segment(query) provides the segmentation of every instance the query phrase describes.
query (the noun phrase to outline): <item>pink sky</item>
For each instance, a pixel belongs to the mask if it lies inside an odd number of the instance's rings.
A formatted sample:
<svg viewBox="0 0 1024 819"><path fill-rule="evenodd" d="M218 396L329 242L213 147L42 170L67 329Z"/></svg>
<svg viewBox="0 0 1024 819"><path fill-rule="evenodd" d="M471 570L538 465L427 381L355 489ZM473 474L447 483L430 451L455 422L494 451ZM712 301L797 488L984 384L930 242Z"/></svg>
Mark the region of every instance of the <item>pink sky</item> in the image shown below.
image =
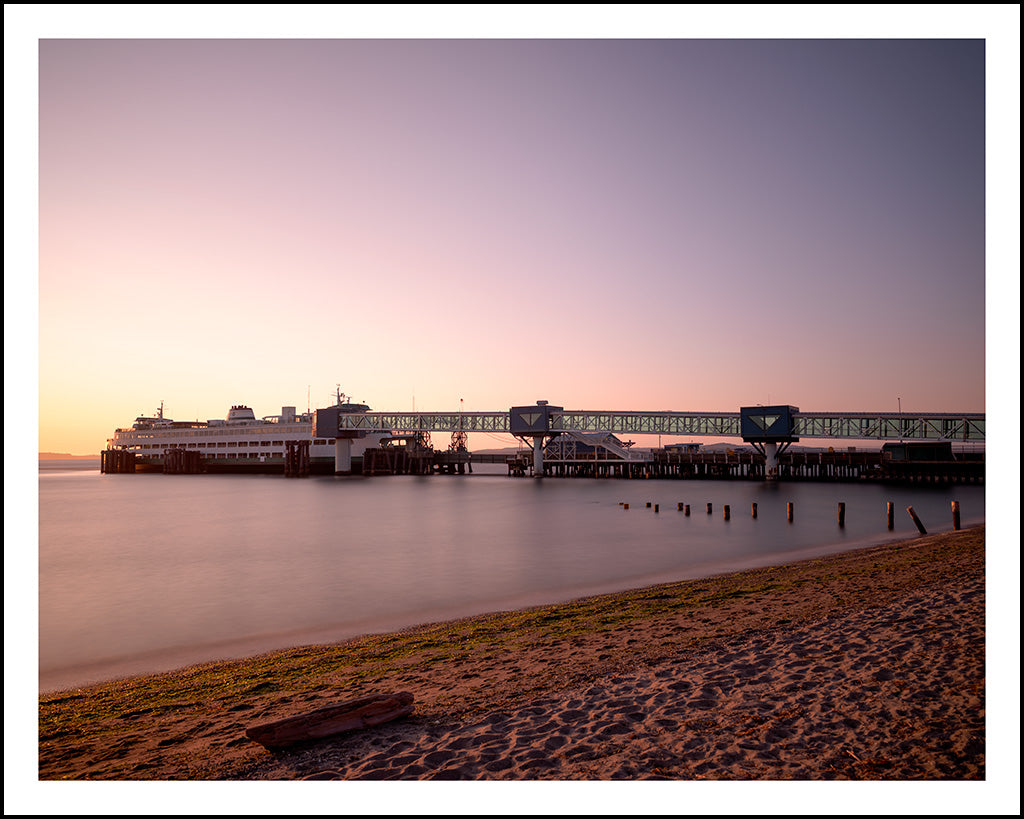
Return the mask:
<svg viewBox="0 0 1024 819"><path fill-rule="evenodd" d="M259 416L330 403L336 387L380 410L499 410L543 398L566 408L733 411L748 403L786 403L814 411L911 411L985 411L985 54L983 41L497 40L137 40L42 39L39 52L39 450L96 453L113 430L165 402L166 415L184 420L223 417L231 404L248 403Z"/></svg>

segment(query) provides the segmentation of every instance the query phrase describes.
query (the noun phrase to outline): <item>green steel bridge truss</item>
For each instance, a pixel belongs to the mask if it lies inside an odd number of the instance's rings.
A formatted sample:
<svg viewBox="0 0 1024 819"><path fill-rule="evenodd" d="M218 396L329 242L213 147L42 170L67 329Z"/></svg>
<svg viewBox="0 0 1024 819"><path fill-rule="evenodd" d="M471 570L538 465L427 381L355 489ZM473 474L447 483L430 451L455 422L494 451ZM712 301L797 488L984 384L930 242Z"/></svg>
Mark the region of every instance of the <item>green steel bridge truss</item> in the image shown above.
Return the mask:
<svg viewBox="0 0 1024 819"><path fill-rule="evenodd" d="M985 415L981 413L967 414L945 413L826 413L794 413L792 435L798 438L868 439L889 440L940 440L980 442L985 441ZM551 413L549 432L606 432L616 434L633 434L740 437L740 413L658 412L635 412L564 410ZM506 412L425 413L392 413L388 412L342 413L338 416L339 431L478 432L509 433L510 413Z"/></svg>

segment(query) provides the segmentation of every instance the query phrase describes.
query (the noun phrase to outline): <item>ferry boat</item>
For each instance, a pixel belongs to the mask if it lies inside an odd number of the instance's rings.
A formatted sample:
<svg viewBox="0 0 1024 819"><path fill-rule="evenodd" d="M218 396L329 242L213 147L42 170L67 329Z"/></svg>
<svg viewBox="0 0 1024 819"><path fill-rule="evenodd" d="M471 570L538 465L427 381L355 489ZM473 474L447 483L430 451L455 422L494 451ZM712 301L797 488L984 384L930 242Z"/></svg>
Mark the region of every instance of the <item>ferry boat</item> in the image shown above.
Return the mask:
<svg viewBox="0 0 1024 819"><path fill-rule="evenodd" d="M165 416L162 403L154 416L138 416L131 428L117 429L107 441L107 450L121 450L135 455L135 472L163 471L165 458L170 450L196 451L205 472L231 472L278 473L284 471L288 442L309 441L310 472L333 475L335 466L335 439L313 437L315 412L296 413L295 406L283 406L280 414L258 418L250 407L241 404L232 406L224 419L212 419L205 421L175 421ZM352 440L352 472L361 472L363 454L366 449L378 447L391 436L389 432ZM349 402L339 391L336 405L348 411L369 411L368 405Z"/></svg>

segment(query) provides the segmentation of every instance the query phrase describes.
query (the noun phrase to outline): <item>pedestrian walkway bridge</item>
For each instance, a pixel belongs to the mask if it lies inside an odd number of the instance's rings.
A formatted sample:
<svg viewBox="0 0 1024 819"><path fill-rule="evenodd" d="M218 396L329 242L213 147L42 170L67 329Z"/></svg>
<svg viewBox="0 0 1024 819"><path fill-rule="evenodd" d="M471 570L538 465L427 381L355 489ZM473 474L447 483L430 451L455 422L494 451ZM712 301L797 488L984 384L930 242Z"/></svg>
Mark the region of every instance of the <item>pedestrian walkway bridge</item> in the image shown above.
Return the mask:
<svg viewBox="0 0 1024 819"><path fill-rule="evenodd" d="M688 436L693 437L737 437L754 446L766 458L766 478L775 479L778 471L778 457L790 444L802 438L847 439L920 442L931 441L983 442L985 438L985 415L981 413L870 413L859 412L801 413L797 407L786 405L741 407L739 412L708 412L568 410L539 400L535 405L512 407L508 411L490 412L413 413L371 412L345 405L316 410L315 436L336 440L336 469L340 474L350 471L351 441L372 432L449 432L462 437L469 432L504 433L532 441L534 474L543 475L544 445L564 433L582 442L587 434Z"/></svg>
<svg viewBox="0 0 1024 819"><path fill-rule="evenodd" d="M981 442L985 440L985 413L886 413L842 412L796 413L791 414L792 423L787 435L794 438L905 440L940 440ZM741 425L741 412L608 411L566 410L551 407L544 433L552 434L565 432L694 436L705 437L746 437ZM521 419L536 408L513 408L507 411L438 413L416 412L403 413L387 412L337 413L336 431L480 432L518 434L514 417L517 411ZM772 407L746 409L772 411ZM322 434L335 434L325 429Z"/></svg>

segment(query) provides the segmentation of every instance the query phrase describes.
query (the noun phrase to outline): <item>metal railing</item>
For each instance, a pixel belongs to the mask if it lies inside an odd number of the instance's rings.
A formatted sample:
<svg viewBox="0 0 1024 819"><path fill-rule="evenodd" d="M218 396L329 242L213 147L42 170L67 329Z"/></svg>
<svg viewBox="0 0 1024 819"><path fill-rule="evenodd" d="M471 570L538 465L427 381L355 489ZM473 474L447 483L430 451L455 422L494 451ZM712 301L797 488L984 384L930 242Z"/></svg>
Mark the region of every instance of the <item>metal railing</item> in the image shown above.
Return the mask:
<svg viewBox="0 0 1024 819"><path fill-rule="evenodd" d="M985 413L839 413L794 413L793 435L800 438L873 439L882 440L942 440L983 442L985 438ZM589 432L716 437L741 437L739 413L596 411L573 410L552 412L549 432ZM509 433L509 411L502 412L406 413L375 412L338 414L338 430L375 432L396 431Z"/></svg>

